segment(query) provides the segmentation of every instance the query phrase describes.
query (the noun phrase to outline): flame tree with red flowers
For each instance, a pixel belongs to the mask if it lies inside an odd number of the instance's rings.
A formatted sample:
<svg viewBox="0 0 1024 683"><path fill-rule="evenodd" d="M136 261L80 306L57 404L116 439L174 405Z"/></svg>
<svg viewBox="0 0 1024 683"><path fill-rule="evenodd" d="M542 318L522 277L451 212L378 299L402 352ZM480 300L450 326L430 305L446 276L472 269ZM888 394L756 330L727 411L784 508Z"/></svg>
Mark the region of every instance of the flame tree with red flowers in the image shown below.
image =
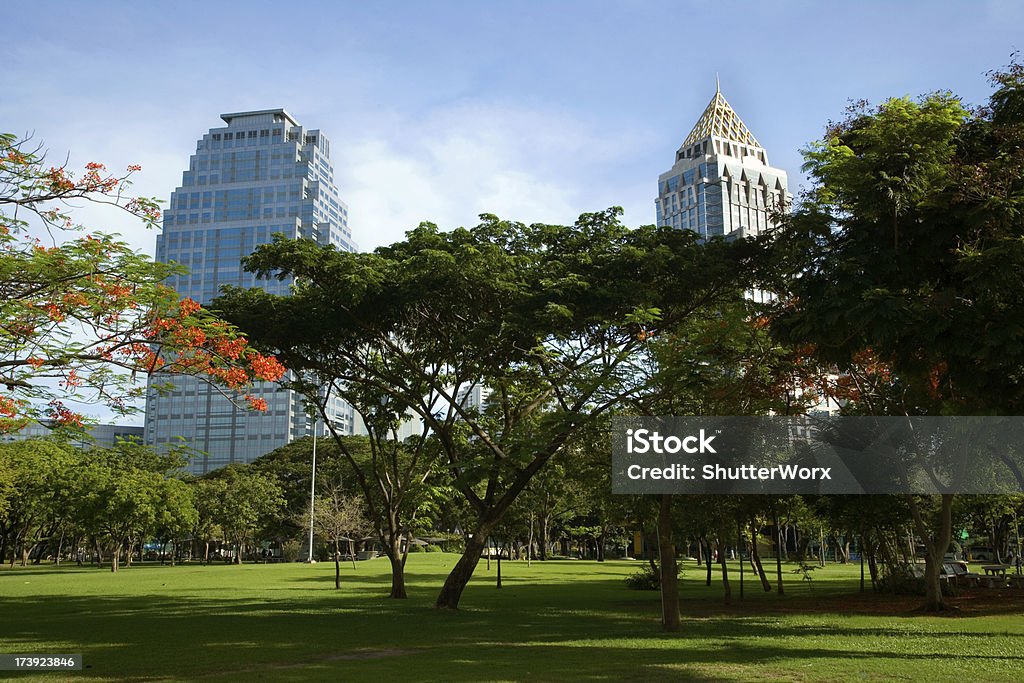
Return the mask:
<svg viewBox="0 0 1024 683"><path fill-rule="evenodd" d="M0 133L0 433L16 431L33 420L48 419L59 426L82 426L83 417L67 403L102 403L119 413L129 413L146 389L139 380L155 375L186 374L201 377L224 389L227 395L243 397L252 409L265 410L264 400L243 394L253 380L277 381L285 370L275 358L256 353L237 330L190 299L181 300L164 282L169 276L185 272L180 265L157 263L111 235L88 231L71 216L72 203L84 201L136 216L147 228L155 227L161 216L156 200L130 196L131 178L141 167L129 166L124 173L109 172L102 164L88 163L80 174L71 172L66 165L48 166L40 148L25 138Z"/></svg>

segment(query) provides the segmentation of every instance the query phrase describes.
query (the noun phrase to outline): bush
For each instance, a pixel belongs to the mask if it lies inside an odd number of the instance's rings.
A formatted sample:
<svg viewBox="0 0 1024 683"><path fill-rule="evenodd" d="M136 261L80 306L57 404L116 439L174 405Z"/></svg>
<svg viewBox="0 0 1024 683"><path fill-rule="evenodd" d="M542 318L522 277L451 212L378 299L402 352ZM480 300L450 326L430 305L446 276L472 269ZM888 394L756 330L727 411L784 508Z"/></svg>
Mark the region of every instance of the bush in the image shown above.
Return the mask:
<svg viewBox="0 0 1024 683"><path fill-rule="evenodd" d="M652 568L646 561L638 571L624 578L627 588L637 590L660 590L660 573ZM682 563L677 563L677 576L682 573L683 567Z"/></svg>
<svg viewBox="0 0 1024 683"><path fill-rule="evenodd" d="M409 544L408 551L410 553L416 553L425 552L424 547L416 544Z"/></svg>
<svg viewBox="0 0 1024 683"><path fill-rule="evenodd" d="M302 546L301 542L297 540L288 540L283 543L281 552L283 560L287 562L293 562L297 560Z"/></svg>
<svg viewBox="0 0 1024 683"><path fill-rule="evenodd" d="M926 589L924 577L903 573L895 573L880 580L881 589L885 592L890 592L897 595L926 595ZM959 593L958 587L947 581L942 581L941 586L942 594L947 597L956 597Z"/></svg>
<svg viewBox="0 0 1024 683"><path fill-rule="evenodd" d="M442 548L438 545L430 544L425 547L425 552L430 553L443 552Z"/></svg>

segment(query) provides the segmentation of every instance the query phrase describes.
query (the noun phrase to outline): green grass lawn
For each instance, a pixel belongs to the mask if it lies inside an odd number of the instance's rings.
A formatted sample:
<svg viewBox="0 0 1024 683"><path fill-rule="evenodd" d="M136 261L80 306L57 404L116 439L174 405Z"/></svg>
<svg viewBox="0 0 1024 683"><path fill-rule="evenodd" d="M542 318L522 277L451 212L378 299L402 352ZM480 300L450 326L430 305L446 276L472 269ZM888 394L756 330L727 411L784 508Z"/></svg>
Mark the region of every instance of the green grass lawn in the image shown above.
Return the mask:
<svg viewBox="0 0 1024 683"><path fill-rule="evenodd" d="M622 581L640 562L551 561L546 563L503 562L504 589L494 588L495 566L480 565L457 613L439 612L431 607L438 588L457 557L447 554L413 554L408 563L409 600L387 601L389 567L384 559L343 566L343 589L333 590L333 563L226 566L130 567L117 574L91 568L0 568L0 653L83 653L86 671L35 675L53 679L136 680L524 680L690 680L797 681L870 680L988 681L1024 680L1024 591L978 589L955 600L962 609L954 616L927 617L914 612L917 599L857 594L857 567L831 566L817 570L809 583L787 566L787 595L763 594L747 573L746 596L741 602L735 580L733 605L724 605L717 573L713 587L704 586L703 572L689 564L683 576L681 633L660 634L658 593L627 590Z"/></svg>

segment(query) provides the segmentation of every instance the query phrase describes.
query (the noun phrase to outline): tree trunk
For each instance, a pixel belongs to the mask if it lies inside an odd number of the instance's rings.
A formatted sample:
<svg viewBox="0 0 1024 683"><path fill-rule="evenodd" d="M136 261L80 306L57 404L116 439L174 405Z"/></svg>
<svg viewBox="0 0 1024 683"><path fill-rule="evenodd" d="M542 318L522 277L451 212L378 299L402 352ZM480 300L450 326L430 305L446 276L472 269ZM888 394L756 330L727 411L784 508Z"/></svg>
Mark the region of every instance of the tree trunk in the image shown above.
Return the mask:
<svg viewBox="0 0 1024 683"><path fill-rule="evenodd" d="M677 568L675 549L672 542L671 505L671 495L663 494L661 498L658 521L658 541L659 549L662 609L662 622L663 630L669 632L677 632L680 628L680 617Z"/></svg>
<svg viewBox="0 0 1024 683"><path fill-rule="evenodd" d="M878 561L876 555L876 548L873 542L870 547L870 552L867 557L869 574L871 578L873 592L879 592L879 580Z"/></svg>
<svg viewBox="0 0 1024 683"><path fill-rule="evenodd" d="M204 557L203 561L204 565L209 565L209 553L210 543L208 539L204 543Z"/></svg>
<svg viewBox="0 0 1024 683"><path fill-rule="evenodd" d="M340 589L340 548L338 539L334 539L334 547L335 573L335 589Z"/></svg>
<svg viewBox="0 0 1024 683"><path fill-rule="evenodd" d="M740 599L744 599L744 561L742 557L742 549L744 542L742 523L737 519L737 551L739 556L740 582Z"/></svg>
<svg viewBox="0 0 1024 683"><path fill-rule="evenodd" d="M865 592L865 547L863 535L862 534L860 541L860 591L861 593Z"/></svg>
<svg viewBox="0 0 1024 683"><path fill-rule="evenodd" d="M527 560L528 568L532 566L533 550L534 522L534 516L531 512L527 552Z"/></svg>
<svg viewBox="0 0 1024 683"><path fill-rule="evenodd" d="M467 540L465 550L446 579L444 584L435 602L435 607L445 609L456 610L464 590L472 576L480 558L489 534L496 522L482 522L477 525L471 538Z"/></svg>
<svg viewBox="0 0 1024 683"><path fill-rule="evenodd" d="M539 558L542 562L547 560L548 528L549 521L547 515L538 516L539 549Z"/></svg>
<svg viewBox="0 0 1024 683"><path fill-rule="evenodd" d="M388 598L403 599L407 598L405 582L403 556L401 552L401 535L393 535L389 540L389 546L390 550L388 554L391 565L392 575L391 588Z"/></svg>
<svg viewBox="0 0 1024 683"><path fill-rule="evenodd" d="M926 543L925 572L925 585L926 597L923 609L930 612L943 610L947 608L941 589L940 571L942 566L942 559L950 543L952 536L952 507L954 494L942 494L937 528L928 528L922 517L916 498L908 496L910 507L918 536Z"/></svg>
<svg viewBox="0 0 1024 683"><path fill-rule="evenodd" d="M713 558L713 551L710 542L702 538L701 541L702 547L706 549L706 586L710 587L712 584Z"/></svg>
<svg viewBox="0 0 1024 683"><path fill-rule="evenodd" d="M55 555L55 565L58 566L60 565L61 552L62 553L65 534L65 530L62 528L60 537Z"/></svg>
<svg viewBox="0 0 1024 683"><path fill-rule="evenodd" d="M933 557L931 552L925 559L925 579L926 601L924 607L925 611L941 611L946 609L946 605L942 593L941 587L940 570L942 566L941 557L937 561Z"/></svg>
<svg viewBox="0 0 1024 683"><path fill-rule="evenodd" d="M718 558L721 567L722 579L724 590L724 599L726 605L731 604L731 587L729 579L726 555L724 546L720 536L717 541Z"/></svg>
<svg viewBox="0 0 1024 683"><path fill-rule="evenodd" d="M115 573L119 570L120 550L120 544L115 544L112 550L111 559L111 572Z"/></svg>
<svg viewBox="0 0 1024 683"><path fill-rule="evenodd" d="M784 595L784 589L782 567L782 559L783 545L782 530L779 524L778 516L774 515L773 520L775 528L776 544L777 549L776 556L777 582L777 590L779 596Z"/></svg>

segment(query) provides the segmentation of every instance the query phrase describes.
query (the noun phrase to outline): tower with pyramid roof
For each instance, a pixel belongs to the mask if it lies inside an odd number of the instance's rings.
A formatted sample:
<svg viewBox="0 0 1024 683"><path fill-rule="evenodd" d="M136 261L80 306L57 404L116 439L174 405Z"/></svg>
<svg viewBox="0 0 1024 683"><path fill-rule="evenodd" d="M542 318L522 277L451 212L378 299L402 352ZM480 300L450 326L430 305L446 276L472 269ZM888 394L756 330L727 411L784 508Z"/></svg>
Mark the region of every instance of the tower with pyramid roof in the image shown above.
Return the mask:
<svg viewBox="0 0 1024 683"><path fill-rule="evenodd" d="M723 237L731 239L761 232L771 224L772 213L777 207L790 203L786 172L768 165L767 153L726 100L717 85L714 96L676 153L673 168L659 176L656 210L658 224L695 231L703 238Z"/></svg>

